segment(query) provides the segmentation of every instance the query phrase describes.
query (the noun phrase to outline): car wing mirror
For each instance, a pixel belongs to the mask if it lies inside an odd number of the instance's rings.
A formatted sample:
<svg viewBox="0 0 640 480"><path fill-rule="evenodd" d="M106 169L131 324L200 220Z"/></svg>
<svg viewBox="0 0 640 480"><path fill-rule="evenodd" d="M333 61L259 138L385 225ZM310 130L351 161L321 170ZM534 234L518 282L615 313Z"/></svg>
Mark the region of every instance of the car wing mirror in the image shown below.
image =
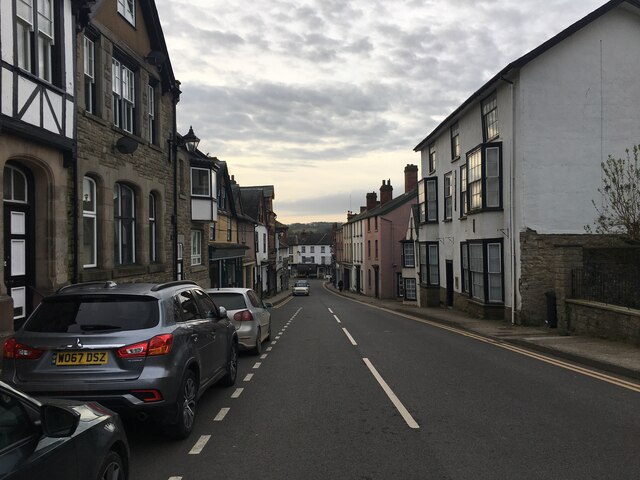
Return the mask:
<svg viewBox="0 0 640 480"><path fill-rule="evenodd" d="M49 437L58 438L71 436L76 430L79 424L80 418L80 414L74 410L56 405L44 405L41 409L41 423L44 434Z"/></svg>
<svg viewBox="0 0 640 480"><path fill-rule="evenodd" d="M219 308L219 318L222 319L226 318L227 316L227 311L225 307L221 306Z"/></svg>

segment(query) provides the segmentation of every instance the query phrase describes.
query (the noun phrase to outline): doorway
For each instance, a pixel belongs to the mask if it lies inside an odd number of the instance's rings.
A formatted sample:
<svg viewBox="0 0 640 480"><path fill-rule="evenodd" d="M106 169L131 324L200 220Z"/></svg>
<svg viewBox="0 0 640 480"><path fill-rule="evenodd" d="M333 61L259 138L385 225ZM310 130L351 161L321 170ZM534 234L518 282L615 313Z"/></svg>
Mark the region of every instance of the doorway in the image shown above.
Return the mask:
<svg viewBox="0 0 640 480"><path fill-rule="evenodd" d="M446 264L446 304L448 307L452 307L454 302L454 289L453 266L453 261L447 259Z"/></svg>

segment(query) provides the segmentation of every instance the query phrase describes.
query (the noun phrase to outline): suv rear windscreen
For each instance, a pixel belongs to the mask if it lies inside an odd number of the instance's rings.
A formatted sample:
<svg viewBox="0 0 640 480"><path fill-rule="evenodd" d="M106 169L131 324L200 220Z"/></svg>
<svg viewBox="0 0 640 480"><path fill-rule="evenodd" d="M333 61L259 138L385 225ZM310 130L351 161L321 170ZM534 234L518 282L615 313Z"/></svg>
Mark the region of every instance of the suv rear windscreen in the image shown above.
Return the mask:
<svg viewBox="0 0 640 480"><path fill-rule="evenodd" d="M214 301L218 306L222 306L227 310L238 310L247 308L244 297L241 293L223 293L211 292L207 294L214 300Z"/></svg>
<svg viewBox="0 0 640 480"><path fill-rule="evenodd" d="M62 296L46 298L24 325L24 330L32 332L61 333L94 333L133 330L152 328L159 323L158 300L153 297L108 295L110 296Z"/></svg>

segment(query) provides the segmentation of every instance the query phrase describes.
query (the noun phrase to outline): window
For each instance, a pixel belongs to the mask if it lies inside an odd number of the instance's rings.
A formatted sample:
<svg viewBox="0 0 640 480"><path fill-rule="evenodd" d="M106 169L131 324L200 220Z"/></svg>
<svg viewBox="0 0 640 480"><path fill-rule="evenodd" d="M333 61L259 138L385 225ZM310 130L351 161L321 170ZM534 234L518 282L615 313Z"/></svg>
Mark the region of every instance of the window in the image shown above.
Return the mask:
<svg viewBox="0 0 640 480"><path fill-rule="evenodd" d="M430 144L428 148L429 148L428 153L428 169L430 174L432 174L436 169L436 155L435 144Z"/></svg>
<svg viewBox="0 0 640 480"><path fill-rule="evenodd" d="M482 110L483 141L487 142L499 136L498 126L497 105L497 96L495 92L482 102L481 106Z"/></svg>
<svg viewBox="0 0 640 480"><path fill-rule="evenodd" d="M459 126L457 121L456 123L452 125L450 130L451 136L451 147L452 161L457 160L460 156L460 147L459 130Z"/></svg>
<svg viewBox="0 0 640 480"><path fill-rule="evenodd" d="M191 230L191 266L202 265L202 232L197 230Z"/></svg>
<svg viewBox="0 0 640 480"><path fill-rule="evenodd" d="M216 239L216 224L215 222L209 225L209 238L211 241L215 241Z"/></svg>
<svg viewBox="0 0 640 480"><path fill-rule="evenodd" d="M326 248L325 246L321 246L321 253L325 253L325 248Z"/></svg>
<svg viewBox="0 0 640 480"><path fill-rule="evenodd" d="M96 183L91 177L83 177L83 267L97 267L97 218Z"/></svg>
<svg viewBox="0 0 640 480"><path fill-rule="evenodd" d="M404 298L407 300L417 300L416 283L416 278L404 278Z"/></svg>
<svg viewBox="0 0 640 480"><path fill-rule="evenodd" d="M112 61L112 84L113 100L112 104L113 112L113 121L116 126L127 132L134 133L135 84L135 79L134 72L125 66L118 60L114 58Z"/></svg>
<svg viewBox="0 0 640 480"><path fill-rule="evenodd" d="M452 220L453 204L453 194L452 175L452 171L444 175L444 220Z"/></svg>
<svg viewBox="0 0 640 480"><path fill-rule="evenodd" d="M467 168L466 164L460 167L460 217L466 217L468 210L467 180Z"/></svg>
<svg viewBox="0 0 640 480"><path fill-rule="evenodd" d="M301 252L304 253L306 253L306 247L304 246L301 247Z"/></svg>
<svg viewBox="0 0 640 480"><path fill-rule="evenodd" d="M131 188L123 184L117 183L114 189L114 263L117 265L125 265L135 263L135 242L136 238L135 231L135 194Z"/></svg>
<svg viewBox="0 0 640 480"><path fill-rule="evenodd" d="M220 184L218 188L218 207L222 209L226 209L226 190L224 185Z"/></svg>
<svg viewBox="0 0 640 480"><path fill-rule="evenodd" d="M415 261L414 244L410 242L404 242L403 245L403 266L408 268L415 267Z"/></svg>
<svg viewBox="0 0 640 480"><path fill-rule="evenodd" d="M208 169L192 167L191 170L191 196L211 197L211 182L210 178L211 170Z"/></svg>
<svg viewBox="0 0 640 480"><path fill-rule="evenodd" d="M9 166L5 166L3 173L4 183L4 187L3 196L4 200L13 202L26 203L28 196L28 188L27 179L24 173L16 168Z"/></svg>
<svg viewBox="0 0 640 480"><path fill-rule="evenodd" d="M374 227L377 232L378 228L378 217L376 217L378 216L374 217L374 223L375 221Z"/></svg>
<svg viewBox="0 0 640 480"><path fill-rule="evenodd" d="M315 248L316 247L312 246L310 248L310 253L315 253Z"/></svg>
<svg viewBox="0 0 640 480"><path fill-rule="evenodd" d="M16 27L18 66L23 69L36 75L47 82L53 83L53 74L54 62L58 61L59 49L55 47L54 0L37 0L37 5L34 0L16 0Z"/></svg>
<svg viewBox="0 0 640 480"><path fill-rule="evenodd" d="M426 179L423 179L418 182L418 195L419 219L419 223L426 223L426 208L425 193L425 189Z"/></svg>
<svg viewBox="0 0 640 480"><path fill-rule="evenodd" d="M90 113L96 114L96 90L95 67L95 45L93 41L85 36L84 39L84 72L85 106L85 110Z"/></svg>
<svg viewBox="0 0 640 480"><path fill-rule="evenodd" d="M370 232L371 230L371 221L370 223L371 218L369 218L371 217L367 218L367 231Z"/></svg>
<svg viewBox="0 0 640 480"><path fill-rule="evenodd" d="M232 241L232 234L233 222L231 218L228 218L227 225L227 241Z"/></svg>
<svg viewBox="0 0 640 480"><path fill-rule="evenodd" d="M131 25L135 26L135 0L117 0L117 12L121 14Z"/></svg>
<svg viewBox="0 0 640 480"><path fill-rule="evenodd" d="M462 274L462 291L478 301L485 303L502 303L504 298L503 291L503 263L502 240L484 240L461 244Z"/></svg>
<svg viewBox="0 0 640 480"><path fill-rule="evenodd" d="M367 257L370 258L371 258L371 242L369 239L367 242Z"/></svg>
<svg viewBox="0 0 640 480"><path fill-rule="evenodd" d="M156 203L156 199L154 194L150 194L149 197L149 258L150 262L158 262L157 234L157 220Z"/></svg>
<svg viewBox="0 0 640 480"><path fill-rule="evenodd" d="M438 242L434 243L420 243L420 269L421 283L425 285L434 286L439 286L439 265Z"/></svg>
<svg viewBox="0 0 640 480"><path fill-rule="evenodd" d="M378 240L375 240L375 258L377 259L379 255L378 244Z"/></svg>
<svg viewBox="0 0 640 480"><path fill-rule="evenodd" d="M425 183L426 213L426 222L438 222L438 211L437 188L437 178L433 177L433 178L426 179Z"/></svg>
<svg viewBox="0 0 640 480"><path fill-rule="evenodd" d="M147 93L147 125L148 139L149 143L153 144L157 144L156 135L156 108L155 87L152 85L148 85L147 88L148 92Z"/></svg>
<svg viewBox="0 0 640 480"><path fill-rule="evenodd" d="M266 253L267 251L267 235L265 234L263 234L263 253ZM303 246L303 250L304 252L304 248Z"/></svg>
<svg viewBox="0 0 640 480"><path fill-rule="evenodd" d="M502 178L501 145L496 143L484 144L479 148L468 154L467 161L466 179L460 189L466 188L465 192L468 197L468 205L469 211L488 209L497 209L502 208ZM467 213L466 206L463 204L465 214Z"/></svg>

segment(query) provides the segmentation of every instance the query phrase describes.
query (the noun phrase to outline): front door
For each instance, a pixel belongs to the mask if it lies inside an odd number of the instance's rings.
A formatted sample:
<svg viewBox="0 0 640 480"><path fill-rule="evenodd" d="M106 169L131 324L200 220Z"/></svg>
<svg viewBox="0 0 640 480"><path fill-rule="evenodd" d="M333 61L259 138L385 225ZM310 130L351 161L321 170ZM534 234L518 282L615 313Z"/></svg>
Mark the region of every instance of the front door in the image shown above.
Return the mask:
<svg viewBox="0 0 640 480"><path fill-rule="evenodd" d="M4 171L4 259L4 280L8 294L12 297L14 307L13 312L14 328L19 328L32 309L33 271L32 231L33 225L32 211L28 201L31 189L27 173L13 166L5 166Z"/></svg>
<svg viewBox="0 0 640 480"><path fill-rule="evenodd" d="M453 266L453 261L446 261L446 286L447 306L453 306L454 298L454 289Z"/></svg>

